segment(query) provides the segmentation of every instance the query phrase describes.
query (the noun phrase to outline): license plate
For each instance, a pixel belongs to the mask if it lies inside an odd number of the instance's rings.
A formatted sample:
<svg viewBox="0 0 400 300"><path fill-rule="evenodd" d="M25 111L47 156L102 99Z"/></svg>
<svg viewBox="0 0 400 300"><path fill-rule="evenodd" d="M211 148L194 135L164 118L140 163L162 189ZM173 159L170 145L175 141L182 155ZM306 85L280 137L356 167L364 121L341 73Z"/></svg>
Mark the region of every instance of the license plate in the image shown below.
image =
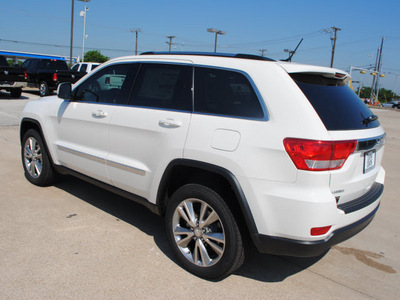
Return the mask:
<svg viewBox="0 0 400 300"><path fill-rule="evenodd" d="M374 150L370 151L369 151L364 154L364 173L366 173L374 169L376 161L376 151Z"/></svg>

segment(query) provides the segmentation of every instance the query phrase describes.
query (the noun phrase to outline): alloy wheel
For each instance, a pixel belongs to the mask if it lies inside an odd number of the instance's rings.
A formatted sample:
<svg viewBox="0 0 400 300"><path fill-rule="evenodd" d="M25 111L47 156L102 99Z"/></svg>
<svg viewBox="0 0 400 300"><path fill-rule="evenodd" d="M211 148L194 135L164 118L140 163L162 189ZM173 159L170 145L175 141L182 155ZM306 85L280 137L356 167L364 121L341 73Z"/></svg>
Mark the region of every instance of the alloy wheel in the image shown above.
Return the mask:
<svg viewBox="0 0 400 300"><path fill-rule="evenodd" d="M224 253L226 243L224 229L220 218L213 208L202 200L190 198L183 201L176 207L173 217L172 224L172 229L177 246L186 259L195 265L201 267L209 267L214 265L220 260Z"/></svg>
<svg viewBox="0 0 400 300"><path fill-rule="evenodd" d="M40 146L38 142L35 138L31 137L29 137L26 141L24 147L24 161L26 169L31 177L36 178L37 178L41 175L43 162L42 161L42 154Z"/></svg>

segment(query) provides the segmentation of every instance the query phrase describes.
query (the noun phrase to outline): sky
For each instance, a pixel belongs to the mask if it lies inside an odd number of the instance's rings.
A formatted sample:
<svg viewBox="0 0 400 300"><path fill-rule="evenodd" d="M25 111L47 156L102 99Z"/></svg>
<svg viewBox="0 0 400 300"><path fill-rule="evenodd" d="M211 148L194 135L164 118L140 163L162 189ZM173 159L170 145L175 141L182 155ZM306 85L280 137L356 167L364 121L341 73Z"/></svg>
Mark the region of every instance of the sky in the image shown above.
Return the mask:
<svg viewBox="0 0 400 300"><path fill-rule="evenodd" d="M288 53L284 49L294 50L303 37L302 42L293 58L294 62L325 66L330 66L332 46L332 27L338 28L336 46L333 66L349 72L350 66L368 69L375 66L377 52L383 40L382 55L382 69L386 76L380 80L381 86L400 94L400 0L338 0L334 1L318 0L179 0L118 0L114 1L92 0L87 3L75 0L74 21L74 57L82 56L83 20L80 14L86 4L90 10L87 12L85 50L100 50L102 54L112 58L135 54L135 35L130 29L140 28L138 43L138 52L151 51L168 51L167 36L174 36L172 51L214 51L215 34L207 32L207 28L215 28L226 32L226 35L218 35L217 52L260 54L264 48L264 55L276 59L288 58ZM69 56L70 50L71 14L72 0L17 0L9 1L1 0L0 11L0 50L9 50ZM365 86L371 86L372 77L369 73L360 75L359 70L353 69L352 74L353 79L361 82Z"/></svg>

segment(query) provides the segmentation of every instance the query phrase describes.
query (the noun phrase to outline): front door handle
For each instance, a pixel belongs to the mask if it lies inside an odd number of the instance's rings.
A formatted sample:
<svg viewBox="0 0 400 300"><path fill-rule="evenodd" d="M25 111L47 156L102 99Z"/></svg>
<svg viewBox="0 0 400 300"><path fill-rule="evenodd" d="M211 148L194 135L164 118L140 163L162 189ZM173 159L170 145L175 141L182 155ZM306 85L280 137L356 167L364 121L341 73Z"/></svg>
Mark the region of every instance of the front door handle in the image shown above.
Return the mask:
<svg viewBox="0 0 400 300"><path fill-rule="evenodd" d="M160 120L159 122L159 126L166 128L177 128L182 126L182 123L183 122L172 119L166 118L168 119Z"/></svg>
<svg viewBox="0 0 400 300"><path fill-rule="evenodd" d="M98 111L92 112L92 117L97 118L103 118L107 117L107 113L101 110L96 110Z"/></svg>

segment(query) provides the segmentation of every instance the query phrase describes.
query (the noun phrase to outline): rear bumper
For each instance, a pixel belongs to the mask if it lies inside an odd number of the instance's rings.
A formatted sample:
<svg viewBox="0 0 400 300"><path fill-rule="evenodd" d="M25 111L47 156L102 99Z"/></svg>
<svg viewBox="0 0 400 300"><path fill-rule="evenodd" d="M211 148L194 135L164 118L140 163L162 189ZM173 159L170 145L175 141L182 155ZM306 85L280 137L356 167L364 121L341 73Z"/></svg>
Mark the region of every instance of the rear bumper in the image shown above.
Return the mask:
<svg viewBox="0 0 400 300"><path fill-rule="evenodd" d="M27 83L25 82L20 82L14 81L16 82L10 81L0 81L0 88L22 88L27 86Z"/></svg>
<svg viewBox="0 0 400 300"><path fill-rule="evenodd" d="M379 204L373 211L363 218L356 222L345 227L340 228L328 235L325 239L316 241L302 241L257 234L252 235L253 241L259 252L278 255L282 255L300 257L312 257L320 255L326 251L331 247L339 243L352 237L364 229L373 219L379 207Z"/></svg>

